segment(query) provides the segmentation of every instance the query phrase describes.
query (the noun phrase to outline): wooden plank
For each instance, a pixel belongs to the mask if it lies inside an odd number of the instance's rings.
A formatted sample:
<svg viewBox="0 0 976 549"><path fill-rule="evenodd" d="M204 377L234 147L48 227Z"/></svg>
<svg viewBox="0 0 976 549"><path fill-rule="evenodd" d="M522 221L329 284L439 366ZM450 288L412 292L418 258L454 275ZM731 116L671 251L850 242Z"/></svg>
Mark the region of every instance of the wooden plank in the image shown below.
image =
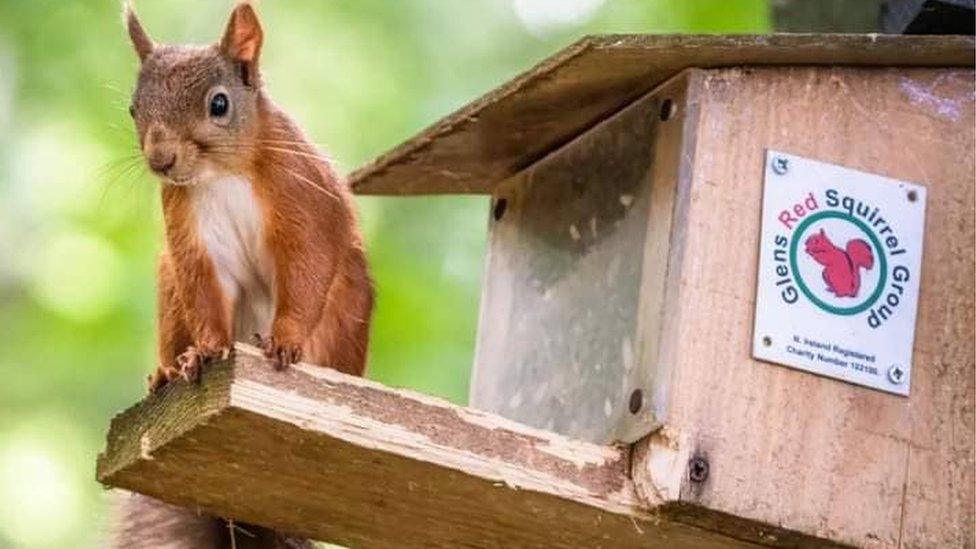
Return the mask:
<svg viewBox="0 0 976 549"><path fill-rule="evenodd" d="M516 424L498 417L307 364L276 373L253 347L238 345L235 359L206 369L200 386L178 384L122 413L113 420L105 450L98 462L98 479L105 484L147 494L167 502L299 535L360 547L644 547L656 542L673 547L743 547L747 544L655 515L638 500L629 477L629 449L584 443Z"/></svg>
<svg viewBox="0 0 976 549"><path fill-rule="evenodd" d="M798 35L666 36L642 35L611 35L587 37L447 117L353 173L349 179L358 194L491 193L495 186L686 68L752 65L909 66L973 66L975 41L972 36Z"/></svg>
<svg viewBox="0 0 976 549"><path fill-rule="evenodd" d="M664 428L637 446L635 469L637 488L647 500L685 503L683 520L730 533L754 523L767 523L852 545L876 547L971 547L974 537L974 337L974 177L974 72L970 69L865 69L797 67L772 69L739 68L704 71L691 94L699 110L699 121L686 137L686 171L678 180L668 277L667 320L662 345L653 360L670 365L671 373L657 403ZM910 397L904 398L754 360L750 357L758 257L764 152L767 147L925 185L928 199L921 288ZM710 471L703 481L692 481L689 469L695 457L707 462Z"/></svg>

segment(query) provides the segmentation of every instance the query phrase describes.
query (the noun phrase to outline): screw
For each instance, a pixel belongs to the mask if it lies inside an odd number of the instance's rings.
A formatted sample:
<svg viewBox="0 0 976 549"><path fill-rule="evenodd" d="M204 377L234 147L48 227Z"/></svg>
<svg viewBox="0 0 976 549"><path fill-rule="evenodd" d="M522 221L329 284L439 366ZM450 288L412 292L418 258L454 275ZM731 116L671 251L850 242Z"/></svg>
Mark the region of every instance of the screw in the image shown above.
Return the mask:
<svg viewBox="0 0 976 549"><path fill-rule="evenodd" d="M906 374L905 370L899 365L895 364L890 367L888 371L888 377L891 382L895 384L900 384L904 382Z"/></svg>
<svg viewBox="0 0 976 549"><path fill-rule="evenodd" d="M631 394L629 400L629 411L633 414L637 414L641 410L643 403L643 397L641 389L635 389Z"/></svg>
<svg viewBox="0 0 976 549"><path fill-rule="evenodd" d="M772 160L772 171L778 175L783 175L787 173L789 169L789 163L787 158L781 157L774 157Z"/></svg>
<svg viewBox="0 0 976 549"><path fill-rule="evenodd" d="M693 457L689 463L689 478L692 482L701 483L707 480L709 472L709 465L707 460L702 457Z"/></svg>
<svg viewBox="0 0 976 549"><path fill-rule="evenodd" d="M673 102L671 99L665 99L662 103L660 108L659 117L661 121L666 121L670 119L673 115L675 110Z"/></svg>
<svg viewBox="0 0 976 549"><path fill-rule="evenodd" d="M507 200L504 198L498 198L495 203L493 209L493 216L496 221L500 220L503 216L506 210L507 206Z"/></svg>
<svg viewBox="0 0 976 549"><path fill-rule="evenodd" d="M909 202L915 202L917 199L917 192L914 190L909 190L907 194L907 198Z"/></svg>
<svg viewBox="0 0 976 549"><path fill-rule="evenodd" d="M772 340L770 336L764 336L762 339L762 345L766 347L770 347L772 344Z"/></svg>

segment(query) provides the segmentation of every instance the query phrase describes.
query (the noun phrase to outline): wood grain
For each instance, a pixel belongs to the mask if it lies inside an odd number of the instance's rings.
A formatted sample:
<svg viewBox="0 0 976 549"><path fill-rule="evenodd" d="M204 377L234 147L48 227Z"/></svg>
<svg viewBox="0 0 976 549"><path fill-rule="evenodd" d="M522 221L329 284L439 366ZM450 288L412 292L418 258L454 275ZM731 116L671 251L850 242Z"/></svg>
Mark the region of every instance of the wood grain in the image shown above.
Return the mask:
<svg viewBox="0 0 976 549"><path fill-rule="evenodd" d="M686 503L684 520L733 533L747 521L772 524L842 543L872 547L972 547L974 536L974 294L974 72L970 69L865 69L794 67L790 68L743 68L700 71L690 101L698 107L698 122L685 136L687 169L677 182L663 343L654 359L670 365L671 373L656 402L664 428L637 447L635 473L638 489L647 500ZM921 288L910 397L904 398L753 360L751 348L759 243L764 151L767 147L927 186L928 198ZM690 482L687 463L697 455L711 465L706 482Z"/></svg>
<svg viewBox="0 0 976 549"><path fill-rule="evenodd" d="M628 477L629 449L583 443L406 391L394 390L331 370L303 364L278 373L251 347L239 345L234 360L207 369L199 386L177 384L114 418L105 451L98 460L98 479L105 484L144 493L167 502L299 535L360 547L642 547L658 542L673 547L740 547L748 544L664 519L643 508Z"/></svg>
<svg viewBox="0 0 976 549"><path fill-rule="evenodd" d="M749 65L895 66L972 66L974 62L974 39L966 36L939 36L794 34L790 35L671 36L655 35L610 35L586 37L510 81L450 115L350 175L355 192L367 194L491 193L497 183L510 177L689 66L706 68Z"/></svg>

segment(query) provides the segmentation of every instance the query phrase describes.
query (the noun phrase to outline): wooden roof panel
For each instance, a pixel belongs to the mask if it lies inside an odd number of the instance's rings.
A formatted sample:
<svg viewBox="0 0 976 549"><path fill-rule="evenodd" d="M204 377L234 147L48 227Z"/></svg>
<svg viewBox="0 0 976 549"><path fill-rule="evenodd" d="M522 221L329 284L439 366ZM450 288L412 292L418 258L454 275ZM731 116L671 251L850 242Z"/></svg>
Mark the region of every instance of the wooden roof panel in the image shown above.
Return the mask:
<svg viewBox="0 0 976 549"><path fill-rule="evenodd" d="M496 183L506 179L687 67L707 68L748 65L923 66L973 66L976 61L973 36L938 36L782 34L778 35L607 35L586 37L445 118L351 174L350 181L357 194L421 194L490 193Z"/></svg>

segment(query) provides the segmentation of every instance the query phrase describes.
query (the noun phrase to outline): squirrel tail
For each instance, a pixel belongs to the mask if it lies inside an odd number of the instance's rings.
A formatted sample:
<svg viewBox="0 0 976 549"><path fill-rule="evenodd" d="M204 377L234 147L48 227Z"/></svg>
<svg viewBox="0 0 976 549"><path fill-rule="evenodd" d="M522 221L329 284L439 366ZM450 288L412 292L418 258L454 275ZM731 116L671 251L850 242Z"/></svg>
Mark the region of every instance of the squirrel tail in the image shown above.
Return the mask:
<svg viewBox="0 0 976 549"><path fill-rule="evenodd" d="M855 239L848 242L846 246L846 251L852 263L856 267L870 270L873 266L874 262L873 252L869 244L863 240L859 239Z"/></svg>
<svg viewBox="0 0 976 549"><path fill-rule="evenodd" d="M167 504L143 495L121 491L114 491L114 515L106 546L112 549L124 549L146 547L164 547L188 549L313 549L314 545L310 540L290 538L264 528L246 524L236 525L223 520Z"/></svg>

